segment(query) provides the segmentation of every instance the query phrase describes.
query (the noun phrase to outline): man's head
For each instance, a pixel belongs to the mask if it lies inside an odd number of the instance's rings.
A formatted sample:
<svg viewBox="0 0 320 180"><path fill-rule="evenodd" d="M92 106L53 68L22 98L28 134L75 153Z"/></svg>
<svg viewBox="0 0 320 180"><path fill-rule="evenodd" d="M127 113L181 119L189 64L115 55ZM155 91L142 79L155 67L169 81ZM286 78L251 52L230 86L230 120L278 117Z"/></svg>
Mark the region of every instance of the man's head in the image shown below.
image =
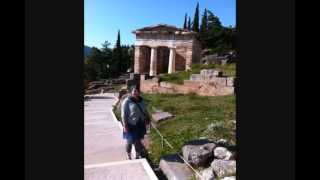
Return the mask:
<svg viewBox="0 0 320 180"><path fill-rule="evenodd" d="M140 94L139 90L137 90L139 89L135 87L133 88L132 88L131 92L131 96L137 99L139 98Z"/></svg>

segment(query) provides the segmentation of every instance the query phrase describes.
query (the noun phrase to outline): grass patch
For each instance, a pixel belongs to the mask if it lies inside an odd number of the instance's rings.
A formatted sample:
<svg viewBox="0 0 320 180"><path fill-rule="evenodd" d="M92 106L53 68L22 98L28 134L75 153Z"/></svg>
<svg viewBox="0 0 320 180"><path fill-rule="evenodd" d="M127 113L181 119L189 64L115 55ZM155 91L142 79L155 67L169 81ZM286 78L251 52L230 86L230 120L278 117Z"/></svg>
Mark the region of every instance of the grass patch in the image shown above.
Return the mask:
<svg viewBox="0 0 320 180"><path fill-rule="evenodd" d="M235 145L236 141L235 133L235 125L230 121L235 119L235 97L232 95L227 96L203 97L192 94L185 95L163 94L144 94L143 96L147 104L148 104L149 112L153 111L152 106L169 112L175 115L173 119L159 123L157 127L163 135L172 145L175 149L171 149L165 145L163 149L161 147L161 139L154 129L151 130L151 143L149 151L151 151L150 156L151 161L155 164L159 163L160 157L166 154L168 154L180 152L182 146L187 141L204 137L214 140L222 138L227 139L231 144Z"/></svg>
<svg viewBox="0 0 320 180"><path fill-rule="evenodd" d="M189 78L192 73L191 71L179 71L181 72L177 72L172 74L165 74L160 77L160 81L164 81L173 83L178 84L183 84L183 81L189 79Z"/></svg>
<svg viewBox="0 0 320 180"><path fill-rule="evenodd" d="M223 72L223 75L227 76L236 77L236 64L234 63L230 64L220 65L216 65L215 69L216 68L218 70L219 70Z"/></svg>
<svg viewBox="0 0 320 180"><path fill-rule="evenodd" d="M178 84L183 84L183 81L189 79L191 74L199 74L202 69L216 69L222 71L224 75L229 76L235 77L236 73L236 64L234 63L230 64L221 65L211 64L207 65L199 64L193 64L190 71L181 71L171 74L165 74L160 77L160 81L164 81L173 83Z"/></svg>

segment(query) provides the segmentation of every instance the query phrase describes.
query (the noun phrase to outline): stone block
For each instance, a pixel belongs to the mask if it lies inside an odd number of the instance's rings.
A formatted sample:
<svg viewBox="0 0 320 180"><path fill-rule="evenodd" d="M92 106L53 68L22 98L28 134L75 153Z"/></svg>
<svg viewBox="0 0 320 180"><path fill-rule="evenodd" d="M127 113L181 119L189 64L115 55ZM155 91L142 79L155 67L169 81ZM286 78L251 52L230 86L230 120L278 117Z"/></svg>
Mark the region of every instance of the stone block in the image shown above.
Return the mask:
<svg viewBox="0 0 320 180"><path fill-rule="evenodd" d="M162 171L168 179L169 180L186 180L191 178L193 174L191 170L183 161L178 155L174 154L175 155L168 155L161 158L159 166Z"/></svg>
<svg viewBox="0 0 320 180"><path fill-rule="evenodd" d="M190 79L192 81L201 81L202 80L202 76L199 74L191 74Z"/></svg>

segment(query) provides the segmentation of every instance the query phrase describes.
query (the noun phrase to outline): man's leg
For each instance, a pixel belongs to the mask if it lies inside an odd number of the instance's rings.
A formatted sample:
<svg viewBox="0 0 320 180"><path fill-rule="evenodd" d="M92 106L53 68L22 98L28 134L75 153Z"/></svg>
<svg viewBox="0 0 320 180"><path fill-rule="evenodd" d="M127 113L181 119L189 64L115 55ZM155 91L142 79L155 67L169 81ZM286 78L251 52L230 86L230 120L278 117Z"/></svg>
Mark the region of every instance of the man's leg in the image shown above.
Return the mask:
<svg viewBox="0 0 320 180"><path fill-rule="evenodd" d="M134 144L135 145L136 155L136 159L143 158L145 157L144 148L143 143L142 145L141 139L137 140L136 140Z"/></svg>
<svg viewBox="0 0 320 180"><path fill-rule="evenodd" d="M127 157L130 161L131 160L131 156L132 144L133 144L132 140L128 139L126 141L126 149Z"/></svg>

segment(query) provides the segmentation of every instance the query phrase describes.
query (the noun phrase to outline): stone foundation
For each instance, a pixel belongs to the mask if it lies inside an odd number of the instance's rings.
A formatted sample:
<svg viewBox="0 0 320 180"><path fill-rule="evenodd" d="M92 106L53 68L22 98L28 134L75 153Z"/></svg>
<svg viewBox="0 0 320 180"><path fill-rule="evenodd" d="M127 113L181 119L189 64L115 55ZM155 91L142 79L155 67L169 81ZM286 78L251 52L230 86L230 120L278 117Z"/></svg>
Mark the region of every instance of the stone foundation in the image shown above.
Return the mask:
<svg viewBox="0 0 320 180"><path fill-rule="evenodd" d="M140 88L141 92L146 93L162 93L183 94L194 93L201 96L218 96L234 94L234 89L233 84L229 83L230 79L230 78L223 77L221 78L216 78L215 80L207 81L197 81L185 80L183 85L175 84L167 82L159 82L159 80L155 78L155 79L146 80L142 79L140 81Z"/></svg>

